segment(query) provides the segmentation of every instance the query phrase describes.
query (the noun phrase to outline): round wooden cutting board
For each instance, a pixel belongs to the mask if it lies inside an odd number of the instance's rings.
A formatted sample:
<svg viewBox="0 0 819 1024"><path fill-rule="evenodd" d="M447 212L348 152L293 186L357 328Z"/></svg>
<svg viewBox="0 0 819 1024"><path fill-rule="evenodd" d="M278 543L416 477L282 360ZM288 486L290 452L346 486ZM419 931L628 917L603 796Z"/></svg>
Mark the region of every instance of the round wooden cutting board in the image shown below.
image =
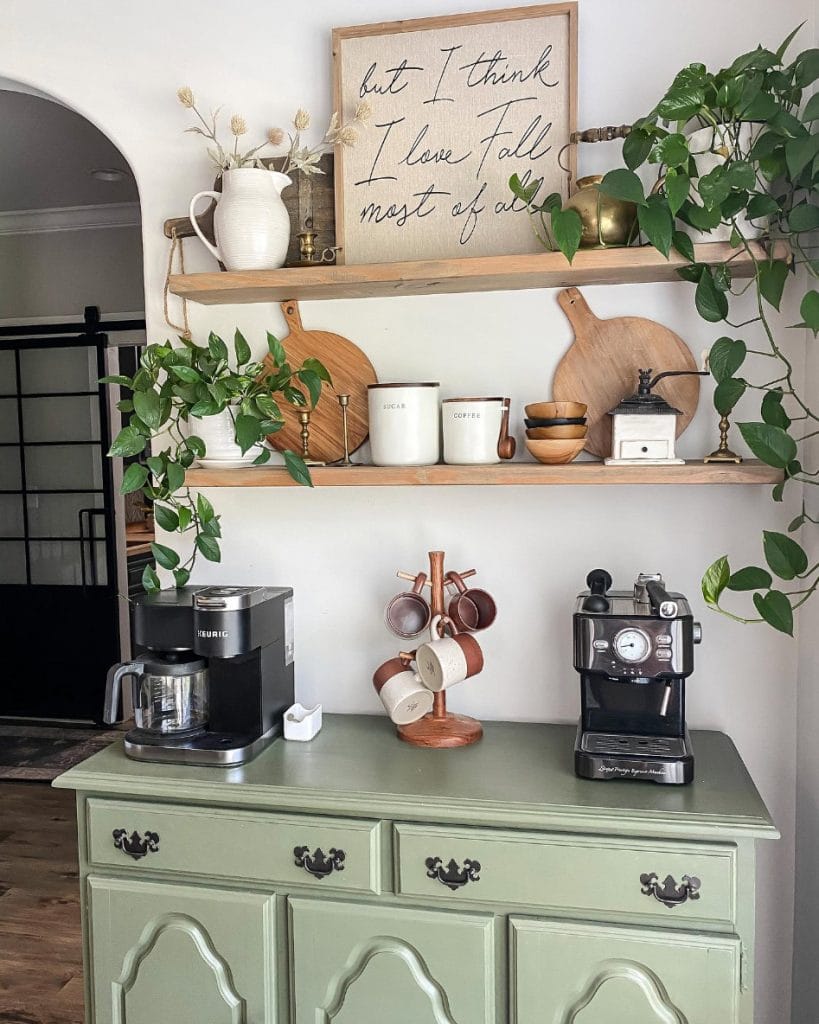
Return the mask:
<svg viewBox="0 0 819 1024"><path fill-rule="evenodd" d="M344 456L342 417L336 395L349 394L348 417L349 451L354 452L368 437L367 385L377 381L375 370L364 352L348 339L330 332L304 329L297 301L290 300L280 304L289 328L289 335L282 340L289 363L294 366L311 357L319 360L332 376L333 388L325 386L320 400L311 416L309 428L309 452L312 459L330 463ZM301 454L301 426L296 408L282 401L278 401L286 424L282 430L269 436L270 443L278 450L289 449ZM268 372L273 372L276 365L269 353L262 362Z"/></svg>
<svg viewBox="0 0 819 1024"><path fill-rule="evenodd" d="M637 390L639 369L653 369L655 374L668 370L698 370L690 349L677 334L657 322L637 317L622 317L600 320L592 312L578 289L570 288L559 293L558 300L575 332L575 339L559 363L554 376L553 394L555 401L579 401L587 404L588 433L585 451L600 457L611 456L611 418L608 414L623 399ZM665 378L654 390L683 414L677 417L677 437L683 432L695 414L699 398L700 377Z"/></svg>

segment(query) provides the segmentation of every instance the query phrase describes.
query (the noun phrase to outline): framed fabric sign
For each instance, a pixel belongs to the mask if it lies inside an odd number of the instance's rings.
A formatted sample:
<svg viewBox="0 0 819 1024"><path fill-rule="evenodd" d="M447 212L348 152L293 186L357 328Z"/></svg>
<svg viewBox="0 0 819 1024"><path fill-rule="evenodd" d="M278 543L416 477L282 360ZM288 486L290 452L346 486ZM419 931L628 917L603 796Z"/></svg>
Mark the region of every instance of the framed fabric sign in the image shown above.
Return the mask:
<svg viewBox="0 0 819 1024"><path fill-rule="evenodd" d="M360 102L369 104L373 114L354 147L340 150L336 159L336 226L341 262L351 264L525 253L539 248L520 200L514 199L507 183L514 172L525 182L542 176L541 196L567 192L569 175L574 176L574 146L565 149L576 126L577 61L577 6L574 2L335 29L333 33L335 108L345 120L351 120Z"/></svg>

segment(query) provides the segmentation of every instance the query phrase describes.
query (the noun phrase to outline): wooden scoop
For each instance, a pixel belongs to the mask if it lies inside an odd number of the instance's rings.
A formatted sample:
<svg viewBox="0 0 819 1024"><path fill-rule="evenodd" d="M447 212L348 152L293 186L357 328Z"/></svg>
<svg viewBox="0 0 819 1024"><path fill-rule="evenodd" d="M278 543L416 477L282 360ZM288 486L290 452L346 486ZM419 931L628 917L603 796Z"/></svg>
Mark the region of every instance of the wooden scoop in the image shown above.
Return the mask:
<svg viewBox="0 0 819 1024"><path fill-rule="evenodd" d="M508 428L509 424L510 404L510 399L505 398L503 408L500 435L497 450L499 458L507 460L513 458L516 450L516 441L514 437L509 435Z"/></svg>

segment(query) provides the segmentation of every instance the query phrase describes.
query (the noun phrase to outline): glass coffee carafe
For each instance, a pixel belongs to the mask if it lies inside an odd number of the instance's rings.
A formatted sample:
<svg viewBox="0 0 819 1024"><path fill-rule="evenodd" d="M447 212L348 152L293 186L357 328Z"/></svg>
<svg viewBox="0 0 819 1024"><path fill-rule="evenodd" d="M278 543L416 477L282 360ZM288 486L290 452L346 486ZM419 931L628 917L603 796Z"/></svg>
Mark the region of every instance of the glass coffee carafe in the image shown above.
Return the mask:
<svg viewBox="0 0 819 1024"><path fill-rule="evenodd" d="M129 674L133 679L132 689L136 729L152 735L167 737L187 737L204 729L208 719L208 673L206 660L198 657L192 652L177 652L164 654L148 652L138 660L113 666L108 672L104 718L105 722L112 723L118 720L120 680Z"/></svg>

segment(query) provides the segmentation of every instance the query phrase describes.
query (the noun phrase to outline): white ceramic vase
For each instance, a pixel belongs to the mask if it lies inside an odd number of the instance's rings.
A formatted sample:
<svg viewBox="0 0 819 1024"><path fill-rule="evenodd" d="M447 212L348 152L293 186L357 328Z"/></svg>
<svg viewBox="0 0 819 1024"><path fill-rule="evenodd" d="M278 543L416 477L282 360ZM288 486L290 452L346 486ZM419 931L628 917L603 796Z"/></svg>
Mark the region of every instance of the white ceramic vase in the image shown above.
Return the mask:
<svg viewBox="0 0 819 1024"><path fill-rule="evenodd" d="M202 191L192 198L189 209L191 223L200 239L216 258L230 271L278 269L285 263L290 238L290 218L281 196L282 190L293 182L286 174L258 168L240 168L222 172L222 192ZM201 197L209 197L217 202L214 220L215 246L210 243L199 228L195 214L196 204Z"/></svg>
<svg viewBox="0 0 819 1024"><path fill-rule="evenodd" d="M715 128L710 126L696 130L688 136L689 151L695 156L699 176L703 177L719 165L724 164L734 145L724 126L719 125ZM732 232L731 225L721 225L709 232L703 232L690 228L686 229L694 243L720 242L729 241ZM761 219L752 222L743 215L737 215L736 220L737 228L746 239L754 239L763 234L767 226L767 220ZM747 152L763 126L754 122L743 122L739 130L739 144L743 152Z"/></svg>
<svg viewBox="0 0 819 1024"><path fill-rule="evenodd" d="M260 452L256 446L243 454L240 447L235 440L235 424L230 410L226 409L215 415L203 417L190 417L188 432L201 438L206 447L206 453L202 461L206 464L221 462L251 464Z"/></svg>

